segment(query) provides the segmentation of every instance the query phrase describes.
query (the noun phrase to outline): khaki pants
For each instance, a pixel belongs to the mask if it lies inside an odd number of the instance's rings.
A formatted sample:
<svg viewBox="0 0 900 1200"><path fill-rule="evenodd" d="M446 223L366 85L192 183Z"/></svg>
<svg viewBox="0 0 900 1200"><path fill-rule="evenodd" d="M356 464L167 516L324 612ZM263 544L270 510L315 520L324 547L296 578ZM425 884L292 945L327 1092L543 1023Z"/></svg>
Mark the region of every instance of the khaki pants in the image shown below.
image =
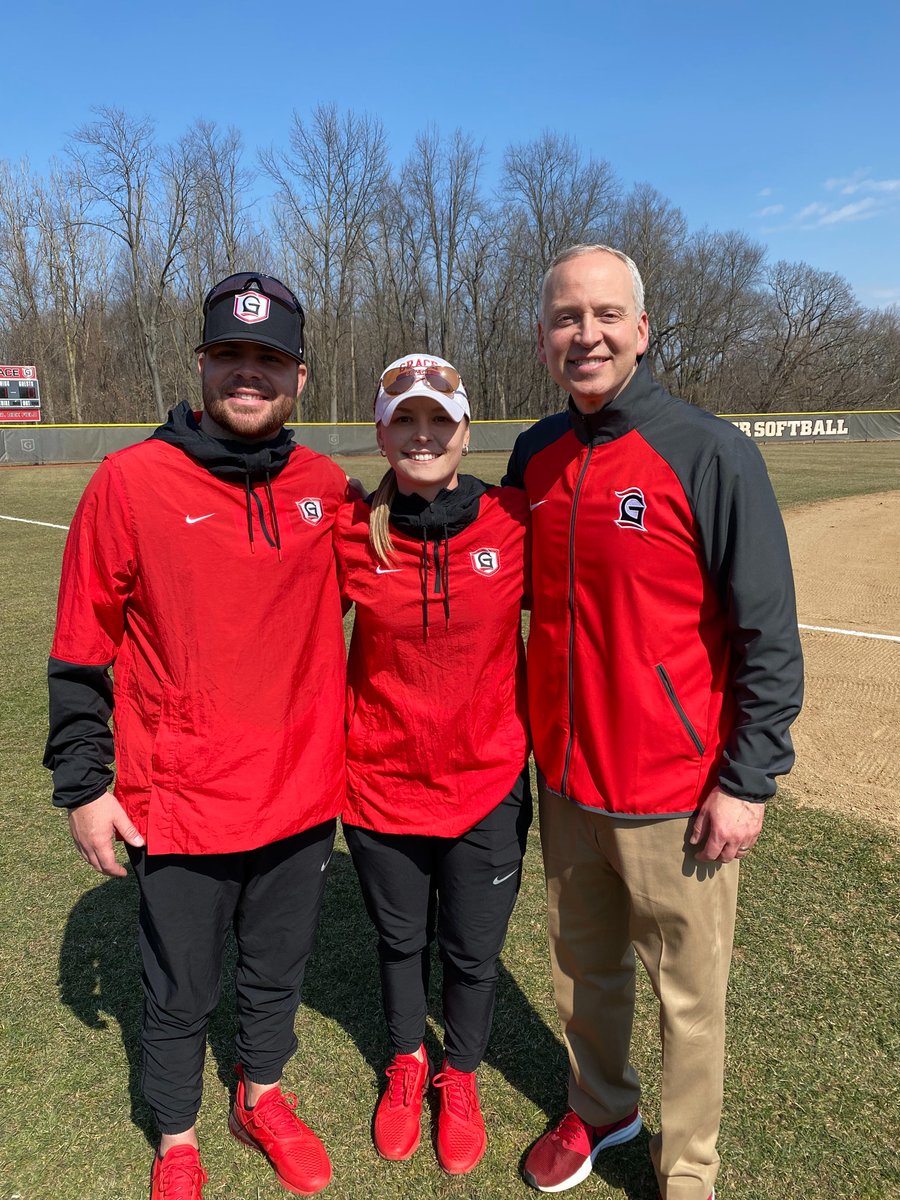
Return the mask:
<svg viewBox="0 0 900 1200"><path fill-rule="evenodd" d="M697 862L686 842L689 822L683 818L636 821L589 812L541 787L540 824L548 897L548 922L555 995L570 1060L569 1104L587 1123L600 1125L621 1120L639 1101L639 1081L628 1059L634 1014L635 951L645 967L660 1003L662 1064L660 1132L651 1139L650 1149L663 1200L706 1200L712 1191L719 1163L716 1147L722 1107L726 994L736 910L738 866Z"/></svg>

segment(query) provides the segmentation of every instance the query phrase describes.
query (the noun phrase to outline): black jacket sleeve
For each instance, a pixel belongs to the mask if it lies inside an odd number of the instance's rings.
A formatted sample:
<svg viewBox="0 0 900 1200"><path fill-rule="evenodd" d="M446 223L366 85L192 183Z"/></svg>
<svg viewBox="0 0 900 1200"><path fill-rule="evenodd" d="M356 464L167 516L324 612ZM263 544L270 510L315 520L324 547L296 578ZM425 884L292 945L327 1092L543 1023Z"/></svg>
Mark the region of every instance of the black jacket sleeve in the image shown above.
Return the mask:
<svg viewBox="0 0 900 1200"><path fill-rule="evenodd" d="M524 489L524 468L522 460L524 456L524 446L523 437L521 433L517 438L510 456L505 474L501 481L501 486L511 486Z"/></svg>
<svg viewBox="0 0 900 1200"><path fill-rule="evenodd" d="M109 765L114 759L113 737L109 724L113 708L113 692L109 664L99 666L75 664L51 657L48 666L49 710L49 732L43 762L53 773L53 803L59 807L74 808L97 799L111 787L113 773Z"/></svg>
<svg viewBox="0 0 900 1200"><path fill-rule="evenodd" d="M695 511L706 562L726 614L733 661L732 684L738 717L726 747L718 783L725 791L750 801L763 801L775 793L775 776L787 773L795 761L789 728L800 710L803 693L803 667L790 556L782 518L759 449L743 436L730 438L713 457L695 495Z"/></svg>

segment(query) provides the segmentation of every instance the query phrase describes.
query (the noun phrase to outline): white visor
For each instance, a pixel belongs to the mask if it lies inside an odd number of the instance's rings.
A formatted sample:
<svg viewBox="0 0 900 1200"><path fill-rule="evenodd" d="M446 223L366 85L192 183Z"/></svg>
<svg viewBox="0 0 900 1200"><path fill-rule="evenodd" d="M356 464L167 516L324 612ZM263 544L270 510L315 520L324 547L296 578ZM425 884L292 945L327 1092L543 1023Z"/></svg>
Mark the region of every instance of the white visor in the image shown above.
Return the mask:
<svg viewBox="0 0 900 1200"><path fill-rule="evenodd" d="M424 396L437 401L454 421L459 422L465 417L470 417L470 409L466 391L461 381L455 392L451 393L440 392L427 383L425 372L431 366L449 367L454 370L453 364L437 356L420 353L413 353L402 356L387 366L383 374L395 368L406 367L422 372L422 376L407 390L396 396L390 395L383 390L380 380L374 407L375 423L389 424L396 409L404 401L416 396Z"/></svg>

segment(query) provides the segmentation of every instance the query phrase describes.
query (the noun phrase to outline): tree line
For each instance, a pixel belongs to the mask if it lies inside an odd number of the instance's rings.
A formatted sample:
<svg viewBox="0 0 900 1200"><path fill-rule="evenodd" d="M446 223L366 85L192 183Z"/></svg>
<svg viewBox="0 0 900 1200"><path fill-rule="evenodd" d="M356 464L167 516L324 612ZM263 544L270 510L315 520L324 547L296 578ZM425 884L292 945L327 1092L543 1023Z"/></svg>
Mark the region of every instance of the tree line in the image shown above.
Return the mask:
<svg viewBox="0 0 900 1200"><path fill-rule="evenodd" d="M740 231L689 230L685 214L647 182L625 190L610 164L583 153L571 138L550 132L506 149L497 187L484 185L484 149L466 132L421 131L403 164L392 166L385 130L378 118L321 104L306 115L293 114L286 145L248 154L238 131L198 119L172 144L160 144L153 123L112 107L99 108L70 138L63 157L42 177L23 164L0 162L0 360L37 364L48 421L159 421L174 403L198 396L192 349L199 339L202 298L210 285L228 273L253 267L278 276L295 288L305 307L310 380L296 412L301 421L368 421L380 368L408 349L426 349L456 363L466 380L476 417L530 419L558 409L563 399L535 358L535 327L540 279L551 257L572 242L602 242L620 247L636 260L645 280L652 363L658 377L677 395L716 412L764 412L898 407L900 380L900 310L870 310L858 303L846 279L802 262L768 261L764 248Z"/></svg>

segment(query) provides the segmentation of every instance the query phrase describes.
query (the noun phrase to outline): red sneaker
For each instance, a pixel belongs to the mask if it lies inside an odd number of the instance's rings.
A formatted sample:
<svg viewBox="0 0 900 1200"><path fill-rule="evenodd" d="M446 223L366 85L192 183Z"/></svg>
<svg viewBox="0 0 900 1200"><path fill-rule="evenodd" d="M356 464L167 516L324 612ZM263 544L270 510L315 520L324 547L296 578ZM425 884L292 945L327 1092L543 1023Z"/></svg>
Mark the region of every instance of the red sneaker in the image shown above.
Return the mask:
<svg viewBox="0 0 900 1200"><path fill-rule="evenodd" d="M412 1054L396 1054L386 1070L388 1083L375 1111L373 1130L374 1143L379 1155L388 1160L401 1161L410 1158L420 1144L420 1121L423 1099L429 1076L429 1063L421 1046L422 1061Z"/></svg>
<svg viewBox="0 0 900 1200"><path fill-rule="evenodd" d="M325 1188L331 1179L331 1164L322 1142L304 1123L296 1113L297 1097L292 1093L284 1093L277 1087L265 1092L252 1109L246 1108L243 1070L238 1066L238 1086L234 1105L229 1118L229 1131L241 1142L265 1155L274 1169L278 1182L289 1192L296 1195L311 1195Z"/></svg>
<svg viewBox="0 0 900 1200"><path fill-rule="evenodd" d="M472 1170L483 1156L486 1146L486 1135L480 1107L475 1073L455 1070L445 1059L440 1073L433 1078L432 1083L440 1092L437 1138L437 1156L441 1167L449 1174L464 1174Z"/></svg>
<svg viewBox="0 0 900 1200"><path fill-rule="evenodd" d="M538 1139L528 1154L523 1169L524 1179L539 1191L546 1192L561 1192L579 1184L590 1175L595 1159L601 1150L629 1141L641 1130L642 1120L636 1108L620 1121L597 1127L588 1125L571 1108L556 1127Z"/></svg>
<svg viewBox="0 0 900 1200"><path fill-rule="evenodd" d="M198 1149L189 1145L175 1145L161 1158L156 1153L152 1169L150 1200L202 1200L202 1188L209 1178L202 1167Z"/></svg>

